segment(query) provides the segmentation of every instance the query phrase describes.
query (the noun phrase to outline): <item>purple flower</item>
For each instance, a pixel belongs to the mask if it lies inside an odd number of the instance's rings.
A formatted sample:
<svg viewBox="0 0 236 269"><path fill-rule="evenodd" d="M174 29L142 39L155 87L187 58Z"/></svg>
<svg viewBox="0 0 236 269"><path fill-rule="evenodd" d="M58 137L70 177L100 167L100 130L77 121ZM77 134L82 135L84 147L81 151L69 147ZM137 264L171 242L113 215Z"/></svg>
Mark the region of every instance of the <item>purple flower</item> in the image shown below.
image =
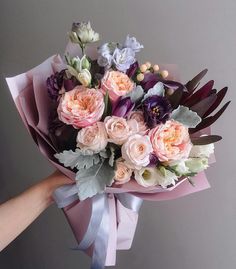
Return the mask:
<svg viewBox="0 0 236 269"><path fill-rule="evenodd" d="M116 48L113 54L113 62L116 67L119 71L126 72L132 64L136 61L135 58L135 53L132 49L128 48L124 48L122 49Z"/></svg>
<svg viewBox="0 0 236 269"><path fill-rule="evenodd" d="M172 108L170 103L166 97L155 95L148 97L143 101L143 106L142 106L144 114L145 121L147 124L149 128L153 128L157 125L161 123L165 123L169 118Z"/></svg>
<svg viewBox="0 0 236 269"><path fill-rule="evenodd" d="M133 50L135 52L139 52L143 47L143 45L139 43L135 37L130 37L129 34L126 38L124 45L125 48L129 48Z"/></svg>
<svg viewBox="0 0 236 269"><path fill-rule="evenodd" d="M58 100L57 99L59 95L59 91L60 91L63 84L64 74L65 74L65 70L61 70L63 71L57 72L49 77L48 78L46 82L48 91L48 93L51 99L56 100Z"/></svg>
<svg viewBox="0 0 236 269"><path fill-rule="evenodd" d="M157 157L154 153L151 153L149 157L149 161L150 160L148 167L149 166L153 167L151 166L157 166L160 162Z"/></svg>
<svg viewBox="0 0 236 269"><path fill-rule="evenodd" d="M137 70L138 70L139 66L138 62L137 61L131 65L127 71L126 74L131 78L135 75Z"/></svg>
<svg viewBox="0 0 236 269"><path fill-rule="evenodd" d="M131 112L135 105L136 104L131 101L130 97L126 97L122 99L120 99L118 100L112 110L112 115L115 116L121 117L125 117Z"/></svg>
<svg viewBox="0 0 236 269"><path fill-rule="evenodd" d="M61 90L64 85L64 87L65 91L69 91L73 89L78 83L75 77L70 78L72 79L67 79L65 70L61 70L63 71L57 72L49 77L48 78L46 82L47 86L48 93L51 99L56 101L58 98Z"/></svg>

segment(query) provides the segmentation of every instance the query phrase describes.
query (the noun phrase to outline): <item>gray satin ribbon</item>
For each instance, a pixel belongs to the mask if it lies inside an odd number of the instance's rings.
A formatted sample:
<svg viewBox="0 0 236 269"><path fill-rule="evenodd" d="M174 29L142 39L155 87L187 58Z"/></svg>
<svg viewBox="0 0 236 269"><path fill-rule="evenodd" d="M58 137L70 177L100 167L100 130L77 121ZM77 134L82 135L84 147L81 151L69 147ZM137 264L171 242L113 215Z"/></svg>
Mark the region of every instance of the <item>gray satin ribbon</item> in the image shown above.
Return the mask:
<svg viewBox="0 0 236 269"><path fill-rule="evenodd" d="M91 216L87 230L83 238L79 244L76 249L81 250L85 250L89 248L93 243L94 245L92 260L91 269L102 269L105 267L105 263L107 252L108 243L109 235L109 211L108 196L113 194L102 193L104 194L98 194L91 198L92 200L92 209ZM77 194L78 192L76 183L73 185L68 185L60 187L54 192L54 199L57 204L59 208L63 208L69 205L75 201L79 199ZM135 212L138 212L140 208L142 203L142 199L130 194L126 193L120 193L114 195L119 202L125 207Z"/></svg>

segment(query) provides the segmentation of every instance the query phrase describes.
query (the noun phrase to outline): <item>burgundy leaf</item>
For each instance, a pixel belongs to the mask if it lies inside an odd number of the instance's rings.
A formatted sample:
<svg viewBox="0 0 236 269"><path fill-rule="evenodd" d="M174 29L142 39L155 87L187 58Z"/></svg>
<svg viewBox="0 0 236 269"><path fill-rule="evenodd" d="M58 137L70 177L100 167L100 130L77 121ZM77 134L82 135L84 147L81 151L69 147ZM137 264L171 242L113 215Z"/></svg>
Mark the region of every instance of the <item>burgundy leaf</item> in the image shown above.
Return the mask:
<svg viewBox="0 0 236 269"><path fill-rule="evenodd" d="M195 133L213 124L223 113L226 109L230 103L232 101L228 101L217 113L212 116L206 118L202 120L202 122L198 124L198 126L196 128L190 129L189 130L191 134Z"/></svg>
<svg viewBox="0 0 236 269"><path fill-rule="evenodd" d="M214 83L214 81L212 80L208 82L197 91L189 97L187 99L184 103L185 106L190 107L197 103L199 101L207 97L210 93L213 87Z"/></svg>
<svg viewBox="0 0 236 269"><path fill-rule="evenodd" d="M166 96L171 104L171 105L173 109L177 108L180 103L180 101L182 97L183 93L183 89L181 88L177 88L179 89L176 89L172 95L166 95Z"/></svg>
<svg viewBox="0 0 236 269"><path fill-rule="evenodd" d="M217 98L217 95L215 94L213 94L204 99L194 105L190 107L191 110L196 112L200 117L204 117L203 116L209 108L213 105Z"/></svg>
<svg viewBox="0 0 236 269"><path fill-rule="evenodd" d="M189 93L191 93L195 90L197 85L198 85L200 81L206 74L208 70L206 69L205 69L202 71L191 80L187 82L186 87L188 89Z"/></svg>
<svg viewBox="0 0 236 269"><path fill-rule="evenodd" d="M221 136L215 135L210 135L206 136L202 136L197 138L192 138L191 140L194 146L195 145L206 145L212 143L214 143L221 140L222 138Z"/></svg>
<svg viewBox="0 0 236 269"><path fill-rule="evenodd" d="M228 89L228 87L224 87L224 88L220 90L217 94L217 98L213 105L208 109L204 115L204 117L207 117L209 115L219 106L226 94Z"/></svg>

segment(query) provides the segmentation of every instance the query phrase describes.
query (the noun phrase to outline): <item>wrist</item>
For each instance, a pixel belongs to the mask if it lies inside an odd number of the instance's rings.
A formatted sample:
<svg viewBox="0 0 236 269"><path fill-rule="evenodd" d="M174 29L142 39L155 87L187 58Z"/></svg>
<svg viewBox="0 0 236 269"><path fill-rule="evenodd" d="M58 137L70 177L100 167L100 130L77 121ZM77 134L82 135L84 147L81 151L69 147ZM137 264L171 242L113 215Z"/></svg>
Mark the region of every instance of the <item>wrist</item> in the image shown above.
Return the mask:
<svg viewBox="0 0 236 269"><path fill-rule="evenodd" d="M45 198L49 205L53 203L54 201L53 196L53 192L59 187L64 185L71 184L74 182L60 172L59 171L55 171L55 172L43 180L41 183L43 186L44 192L46 197Z"/></svg>

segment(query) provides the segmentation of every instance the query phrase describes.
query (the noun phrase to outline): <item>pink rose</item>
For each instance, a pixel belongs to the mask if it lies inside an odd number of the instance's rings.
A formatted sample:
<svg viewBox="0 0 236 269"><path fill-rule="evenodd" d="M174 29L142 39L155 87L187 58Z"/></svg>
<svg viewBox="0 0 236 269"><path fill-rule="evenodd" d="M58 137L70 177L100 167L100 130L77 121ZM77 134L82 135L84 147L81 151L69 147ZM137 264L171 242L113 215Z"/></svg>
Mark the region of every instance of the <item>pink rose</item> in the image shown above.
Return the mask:
<svg viewBox="0 0 236 269"><path fill-rule="evenodd" d="M123 144L122 149L121 147L122 156L125 160L125 163L131 168L136 169L140 169L148 165L150 161L149 157L153 150L150 140L149 136L144 136L137 134L130 136L127 141Z"/></svg>
<svg viewBox="0 0 236 269"><path fill-rule="evenodd" d="M155 153L158 158L161 162L173 160L178 160L183 159L188 157L192 146L187 127L182 124L178 122L173 120L168 120L165 124L161 124L156 127L149 132L150 139Z"/></svg>
<svg viewBox="0 0 236 269"><path fill-rule="evenodd" d="M105 95L107 91L111 100L113 103L120 97L125 95L134 89L134 82L132 82L130 78L124 73L117 71L107 71L104 76L101 82L101 88L103 92L104 96Z"/></svg>
<svg viewBox="0 0 236 269"><path fill-rule="evenodd" d="M138 124L136 120L127 120L123 118L115 116L109 116L105 118L104 122L105 126L108 136L108 141L118 145L122 145L128 138L128 137L132 135L138 131Z"/></svg>
<svg viewBox="0 0 236 269"><path fill-rule="evenodd" d="M129 181L131 178L133 170L127 166L125 162L124 163L124 159L120 158L116 160L116 167L114 179L117 185L118 184L123 184Z"/></svg>
<svg viewBox="0 0 236 269"><path fill-rule="evenodd" d="M75 129L88 126L100 120L103 114L104 109L105 105L102 93L98 90L94 89L88 89L82 86L78 86L72 90L67 92L62 96L57 110L59 118L61 121L69 125L73 125Z"/></svg>
<svg viewBox="0 0 236 269"><path fill-rule="evenodd" d="M129 116L129 119L133 119L137 121L138 125L138 133L142 135L145 135L147 133L148 129L148 128L145 122L143 112L141 111L132 111Z"/></svg>
<svg viewBox="0 0 236 269"><path fill-rule="evenodd" d="M94 124L81 129L78 133L77 138L77 146L81 149L88 149L97 152L104 150L106 147L108 142L107 139L107 135L104 124L103 122L98 122Z"/></svg>

